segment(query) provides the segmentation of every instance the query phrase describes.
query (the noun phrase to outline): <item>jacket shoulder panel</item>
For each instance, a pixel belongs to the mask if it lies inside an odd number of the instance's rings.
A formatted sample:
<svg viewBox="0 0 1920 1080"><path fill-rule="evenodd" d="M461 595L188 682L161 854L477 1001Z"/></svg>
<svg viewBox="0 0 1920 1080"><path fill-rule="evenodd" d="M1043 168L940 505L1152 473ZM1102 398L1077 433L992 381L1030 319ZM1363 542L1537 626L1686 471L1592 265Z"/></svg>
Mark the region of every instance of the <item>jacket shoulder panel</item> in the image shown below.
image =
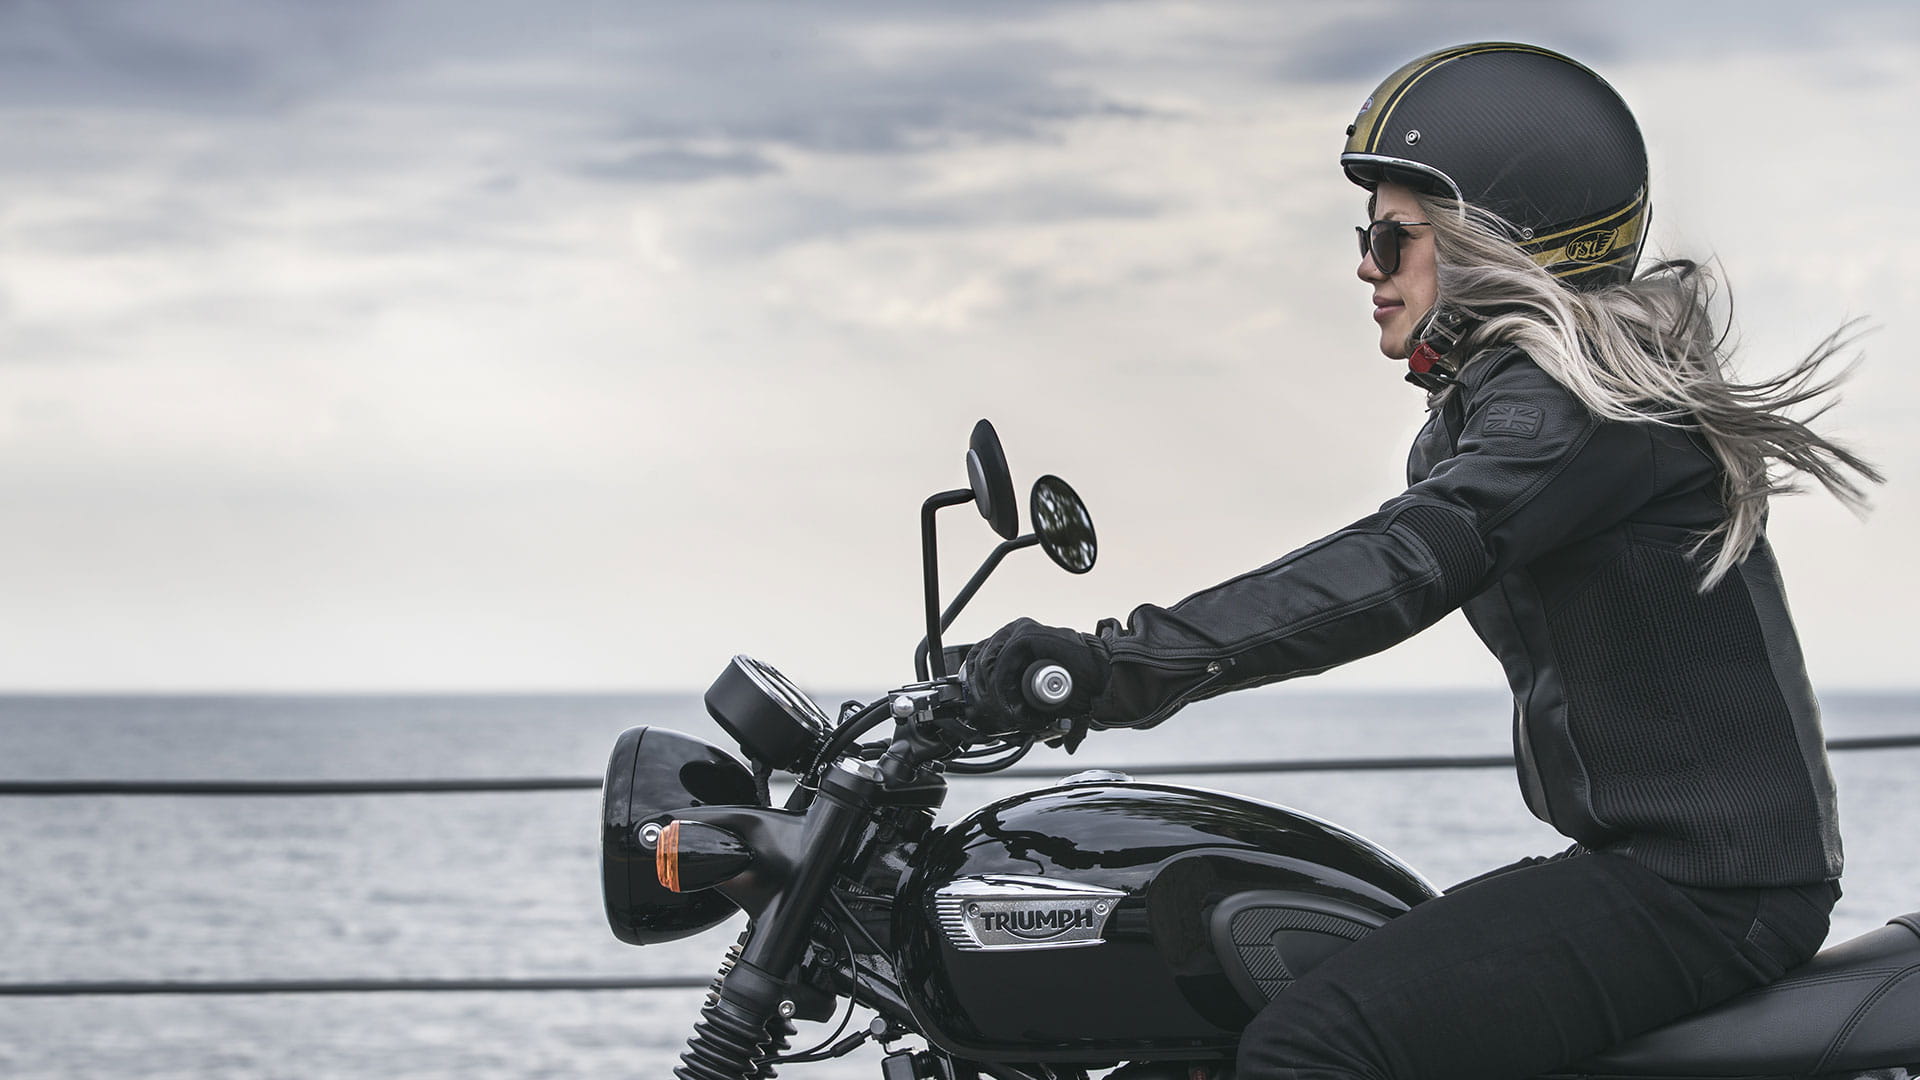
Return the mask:
<svg viewBox="0 0 1920 1080"><path fill-rule="evenodd" d="M1468 519L1486 542L1486 582L1559 546L1620 522L1654 496L1658 482L1648 425L1602 420L1521 350L1506 347L1469 364L1453 400L1442 405L1460 413L1460 434L1454 445L1431 448L1448 455L1426 463L1426 471L1403 494L1382 508L1389 510L1427 503L1444 507Z"/></svg>

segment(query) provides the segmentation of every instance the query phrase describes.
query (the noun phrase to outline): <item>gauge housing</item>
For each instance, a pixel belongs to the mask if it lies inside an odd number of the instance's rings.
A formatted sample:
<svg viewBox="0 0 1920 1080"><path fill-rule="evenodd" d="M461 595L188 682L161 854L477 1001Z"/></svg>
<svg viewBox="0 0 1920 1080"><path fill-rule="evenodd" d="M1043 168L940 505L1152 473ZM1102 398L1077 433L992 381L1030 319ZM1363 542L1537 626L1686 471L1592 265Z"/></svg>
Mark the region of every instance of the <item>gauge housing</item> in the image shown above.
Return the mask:
<svg viewBox="0 0 1920 1080"><path fill-rule="evenodd" d="M735 739L750 758L774 768L797 774L806 770L829 737L832 725L826 713L806 694L774 667L744 655L736 655L707 691L704 704L715 721Z"/></svg>

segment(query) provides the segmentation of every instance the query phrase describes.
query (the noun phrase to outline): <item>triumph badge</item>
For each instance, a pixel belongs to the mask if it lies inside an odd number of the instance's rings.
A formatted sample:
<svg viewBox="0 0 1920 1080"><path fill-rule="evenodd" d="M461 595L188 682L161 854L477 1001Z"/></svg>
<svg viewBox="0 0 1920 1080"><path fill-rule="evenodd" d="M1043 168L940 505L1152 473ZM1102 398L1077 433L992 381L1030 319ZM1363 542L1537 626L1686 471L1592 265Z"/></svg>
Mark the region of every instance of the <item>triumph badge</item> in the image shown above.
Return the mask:
<svg viewBox="0 0 1920 1080"><path fill-rule="evenodd" d="M950 944L961 951L1008 951L1097 945L1117 902L1127 895L1120 890L1032 876L990 875L956 880L935 891L934 904L938 920Z"/></svg>

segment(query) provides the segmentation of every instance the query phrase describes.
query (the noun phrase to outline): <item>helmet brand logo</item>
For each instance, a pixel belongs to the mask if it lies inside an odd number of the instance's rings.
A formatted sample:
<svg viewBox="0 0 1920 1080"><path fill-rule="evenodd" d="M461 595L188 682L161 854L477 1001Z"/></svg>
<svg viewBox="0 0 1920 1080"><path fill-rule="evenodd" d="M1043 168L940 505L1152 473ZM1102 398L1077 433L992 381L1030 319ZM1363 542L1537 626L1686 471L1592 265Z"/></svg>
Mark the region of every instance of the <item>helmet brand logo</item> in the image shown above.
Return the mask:
<svg viewBox="0 0 1920 1080"><path fill-rule="evenodd" d="M953 881L934 892L934 911L950 945L961 951L999 951L1100 945L1104 927L1124 891L1040 877L1012 875L988 875Z"/></svg>
<svg viewBox="0 0 1920 1080"><path fill-rule="evenodd" d="M1363 103L1358 112L1357 116L1363 116L1369 112L1373 106L1374 102L1374 98L1370 95Z"/></svg>
<svg viewBox="0 0 1920 1080"><path fill-rule="evenodd" d="M1602 260L1613 247L1617 236L1617 231L1613 229L1597 229L1581 235L1568 243L1566 249L1569 259L1581 262L1596 262Z"/></svg>

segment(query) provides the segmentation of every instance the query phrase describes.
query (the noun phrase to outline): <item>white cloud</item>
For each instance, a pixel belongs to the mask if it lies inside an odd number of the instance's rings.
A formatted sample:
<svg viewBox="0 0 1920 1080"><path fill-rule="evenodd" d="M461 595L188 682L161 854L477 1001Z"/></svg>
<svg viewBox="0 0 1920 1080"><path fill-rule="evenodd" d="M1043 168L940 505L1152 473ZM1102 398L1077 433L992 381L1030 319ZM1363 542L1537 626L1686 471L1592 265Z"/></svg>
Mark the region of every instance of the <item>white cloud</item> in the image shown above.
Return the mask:
<svg viewBox="0 0 1920 1080"><path fill-rule="evenodd" d="M897 677L918 629L916 503L961 481L960 451L973 418L996 419L1021 479L1059 471L1089 497L1107 549L1094 575L1070 580L1032 561L1007 568L968 617L976 632L1016 612L1082 624L1212 583L1359 516L1392 493L1420 400L1375 353L1348 229L1360 203L1331 162L1354 103L1401 55L1510 23L1511 34L1586 45L1638 107L1656 150L1658 227L1672 245L1724 254L1757 355L1789 356L1851 312L1876 312L1887 325L1839 422L1896 474L1871 526L1783 503L1775 520L1816 669L1839 683L1907 680L1848 597L1915 594L1896 541L1920 515L1899 477L1916 454L1899 405L1915 386L1891 350L1909 335L1918 277L1898 256L1885 178L1903 175L1910 155L1894 143L1920 43L1902 6L1863 5L1873 40L1805 28L1797 13L1747 20L1720 60L1674 47L1712 14L1650 8L1625 21L1541 5L1480 5L1460 24L1392 7L1220 4L983 5L967 15L887 4L759 5L750 18L699 6L581 6L533 17L511 4L206 5L203 19L153 20L137 4L15 5L0 15L0 102L22 139L0 157L0 453L0 589L36 617L0 629L0 686L696 686L741 648L823 683L866 685ZM1343 678L1412 683L1498 678L1458 630ZM987 545L955 515L949 581Z"/></svg>

